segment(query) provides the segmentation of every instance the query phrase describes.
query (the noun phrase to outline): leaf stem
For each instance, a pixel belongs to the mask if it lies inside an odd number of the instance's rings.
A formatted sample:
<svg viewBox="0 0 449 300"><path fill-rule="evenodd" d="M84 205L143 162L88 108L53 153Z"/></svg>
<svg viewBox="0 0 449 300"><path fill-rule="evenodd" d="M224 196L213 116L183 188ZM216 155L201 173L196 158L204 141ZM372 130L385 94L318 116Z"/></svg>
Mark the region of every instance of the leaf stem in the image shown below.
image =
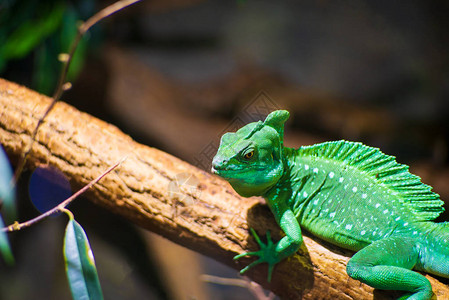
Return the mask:
<svg viewBox="0 0 449 300"><path fill-rule="evenodd" d="M70 220L74 220L74 216L72 212L66 208L64 207L65 208L60 208L60 211L64 213L68 216Z"/></svg>

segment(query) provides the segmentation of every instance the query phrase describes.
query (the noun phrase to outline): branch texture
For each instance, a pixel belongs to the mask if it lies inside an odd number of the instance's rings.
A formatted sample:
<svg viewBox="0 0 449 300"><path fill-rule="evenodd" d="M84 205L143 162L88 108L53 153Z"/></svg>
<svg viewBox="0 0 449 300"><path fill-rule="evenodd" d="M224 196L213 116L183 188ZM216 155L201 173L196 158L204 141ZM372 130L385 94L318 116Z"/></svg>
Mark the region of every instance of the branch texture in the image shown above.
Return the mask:
<svg viewBox="0 0 449 300"><path fill-rule="evenodd" d="M126 160L86 193L86 197L98 204L123 216L142 227L157 233L179 244L218 260L236 269L241 269L250 259L238 263L231 260L235 254L257 249L254 239L249 236L248 228L252 227L261 234L269 229L277 239L281 233L271 214L258 198L243 198L237 195L225 181L159 150L137 143L114 126L79 111L60 101L45 119L38 132L27 162L27 168L33 168L41 164L50 164L60 169L70 180L74 187L79 188L87 184L110 166L126 156ZM304 236L305 244L297 254L281 263L275 268L271 284L266 282L266 266L259 266L248 272L248 276L285 299L373 299L373 289L348 277L345 271L345 267L351 253ZM51 103L51 99L13 83L0 79L0 142L13 160L17 160L30 142L33 131L39 119ZM427 275L439 299L449 299L449 289L437 280ZM399 295L383 291L374 291L374 299L390 299Z"/></svg>

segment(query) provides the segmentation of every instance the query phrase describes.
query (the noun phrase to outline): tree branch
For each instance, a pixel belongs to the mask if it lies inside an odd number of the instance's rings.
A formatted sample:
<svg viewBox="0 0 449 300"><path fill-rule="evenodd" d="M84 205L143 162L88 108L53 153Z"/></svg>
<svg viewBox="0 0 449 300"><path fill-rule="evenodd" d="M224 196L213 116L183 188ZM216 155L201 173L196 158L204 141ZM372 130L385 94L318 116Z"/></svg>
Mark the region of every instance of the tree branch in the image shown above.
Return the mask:
<svg viewBox="0 0 449 300"><path fill-rule="evenodd" d="M220 261L236 269L240 269L252 259L236 262L232 260L233 255L258 248L255 241L248 233L249 226L262 234L269 228L275 238L279 238L281 233L269 211L257 198L243 198L235 194L228 184L219 178L196 168L164 152L137 143L113 126L77 110L62 102L58 102L41 126L27 161L27 167L33 168L40 164L50 164L57 167L70 179L72 184L78 188L88 183L123 157L128 157L120 166L86 192L86 197L145 228L155 232L175 242ZM304 236L305 246L295 255L276 266L271 284L266 282L266 266L258 266L248 272L248 277L286 299L373 299L373 289L346 276L345 267L350 253ZM51 102L49 98L7 81L0 79L0 142L12 159L16 162L29 143L36 124ZM449 298L449 288L427 275L438 297ZM383 291L375 291L375 299L389 299L398 295ZM190 185L182 185L181 178L191 177Z"/></svg>

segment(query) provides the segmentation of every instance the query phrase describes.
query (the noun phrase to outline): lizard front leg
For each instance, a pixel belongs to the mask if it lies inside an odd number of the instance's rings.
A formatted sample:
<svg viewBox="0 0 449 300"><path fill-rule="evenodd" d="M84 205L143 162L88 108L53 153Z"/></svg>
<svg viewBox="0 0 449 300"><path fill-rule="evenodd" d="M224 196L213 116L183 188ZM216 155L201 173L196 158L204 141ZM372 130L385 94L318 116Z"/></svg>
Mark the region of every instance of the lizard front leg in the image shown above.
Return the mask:
<svg viewBox="0 0 449 300"><path fill-rule="evenodd" d="M253 229L250 229L260 247L260 251L242 253L234 257L235 260L245 256L257 256L260 258L241 270L240 273L242 274L254 266L264 262L268 264L268 281L271 282L272 273L274 266L283 259L295 253L299 248L303 241L300 227L296 218L291 210L286 210L281 216L279 220L279 225L286 235L279 242L275 243L272 242L269 231L266 233L267 243L264 244Z"/></svg>

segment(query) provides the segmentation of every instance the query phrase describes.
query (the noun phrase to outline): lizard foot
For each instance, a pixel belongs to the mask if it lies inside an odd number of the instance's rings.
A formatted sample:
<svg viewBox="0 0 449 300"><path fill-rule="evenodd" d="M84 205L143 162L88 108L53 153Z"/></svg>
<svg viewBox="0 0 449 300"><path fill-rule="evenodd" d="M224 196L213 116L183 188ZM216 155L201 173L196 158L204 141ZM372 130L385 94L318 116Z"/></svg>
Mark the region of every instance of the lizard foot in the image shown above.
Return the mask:
<svg viewBox="0 0 449 300"><path fill-rule="evenodd" d="M268 282L271 282L272 272L274 267L280 260L277 253L276 248L276 244L272 243L270 232L267 230L266 235L267 243L265 244L261 241L254 229L250 228L251 232L256 240L260 248L260 251L248 252L237 255L232 259L236 260L246 256L258 256L259 258L241 270L239 274L243 274L251 268L261 263L268 263Z"/></svg>

